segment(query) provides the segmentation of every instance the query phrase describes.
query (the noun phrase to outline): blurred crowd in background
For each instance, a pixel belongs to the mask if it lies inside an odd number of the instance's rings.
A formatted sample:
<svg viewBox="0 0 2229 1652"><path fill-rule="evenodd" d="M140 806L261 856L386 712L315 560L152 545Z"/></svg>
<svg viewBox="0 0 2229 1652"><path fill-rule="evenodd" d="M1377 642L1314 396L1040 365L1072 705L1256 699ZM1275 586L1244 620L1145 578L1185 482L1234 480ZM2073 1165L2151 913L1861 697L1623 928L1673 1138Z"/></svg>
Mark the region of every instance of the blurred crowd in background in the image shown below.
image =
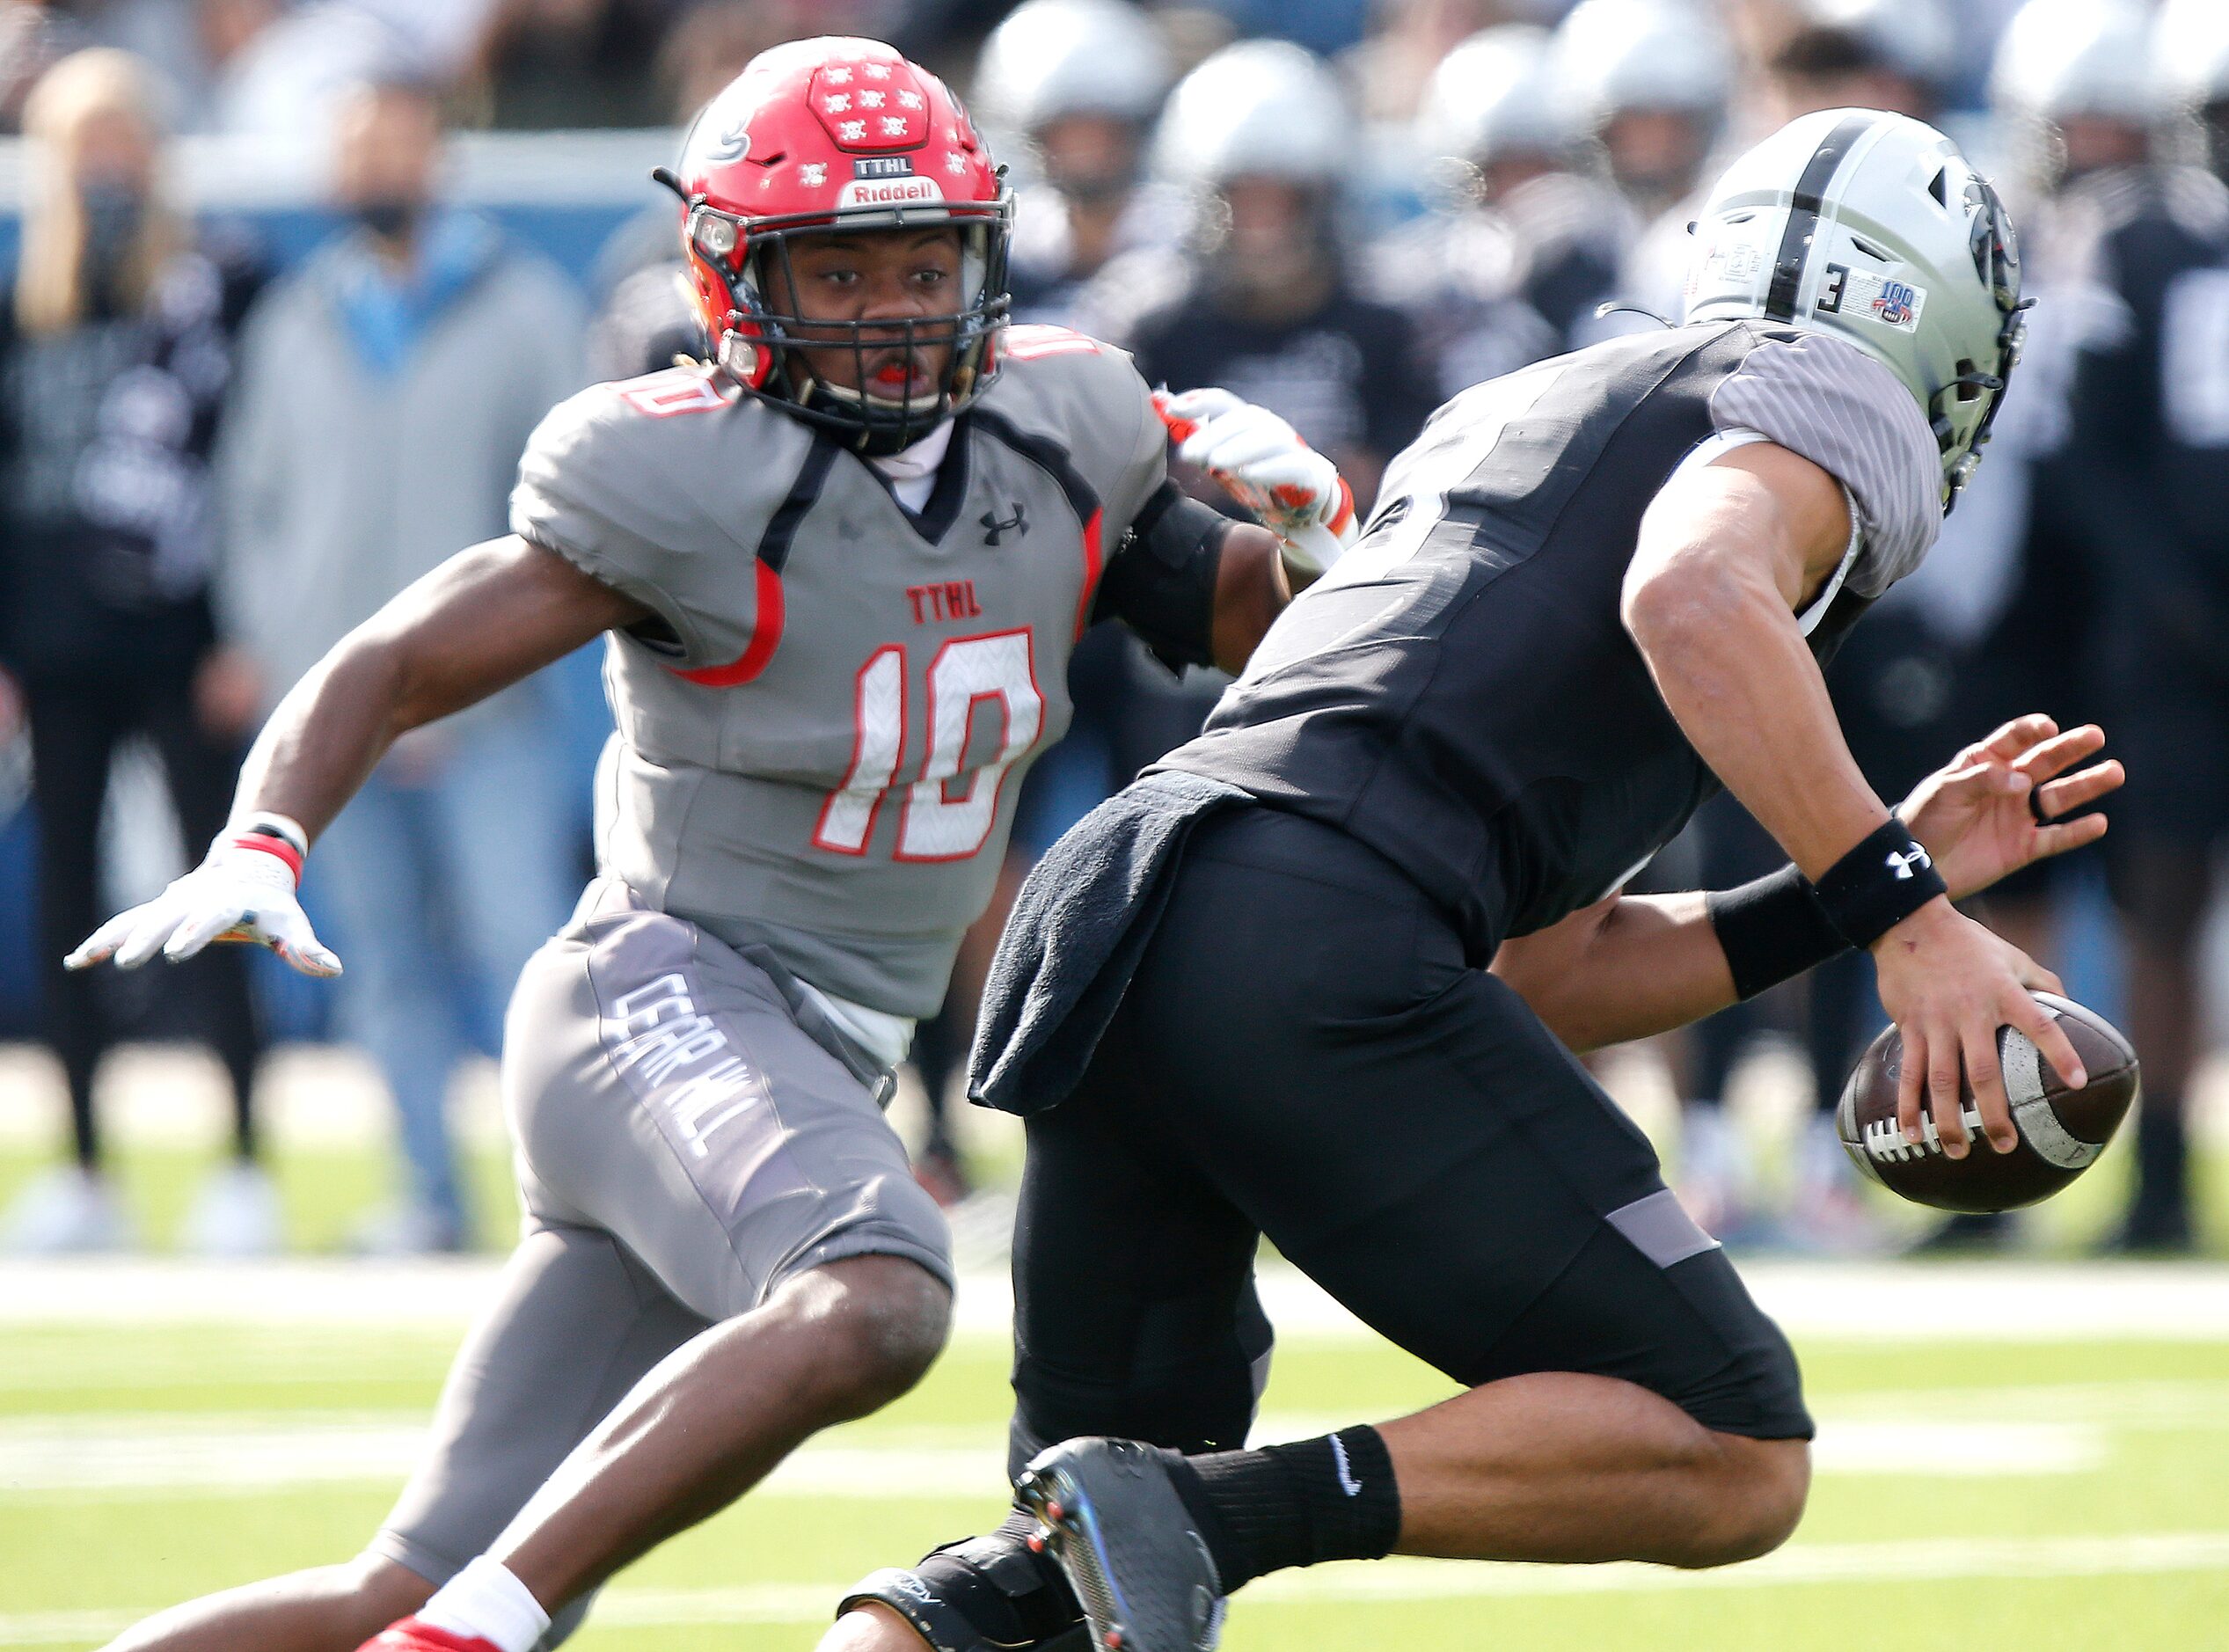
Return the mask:
<svg viewBox="0 0 2229 1652"><path fill-rule="evenodd" d="M501 532L515 460L540 413L579 385L703 352L677 286L673 208L648 183L598 222L596 257L571 257L517 216L458 203L445 159L460 129L552 133L510 152L523 199L572 165L558 132L642 128L650 156L757 50L809 33L866 33L895 41L961 89L1019 186L1013 314L1118 342L1153 383L1223 385L1282 414L1341 464L1365 511L1386 463L1459 388L1619 331L1677 322L1689 220L1720 162L1797 113L1853 104L1912 113L1949 129L2015 204L2035 305L2029 354L1984 467L1929 562L1858 630L1829 676L1853 749L1888 798L2017 712L2104 723L2133 777L2103 844L1992 891L1985 915L2137 1039L2147 1085L2117 1248L2174 1253L2195 1243L2186 1102L2204 1045L2202 939L2229 801L2229 4L2204 0L1230 0L1175 6L1100 0L0 0L0 124L18 132L0 340L0 1036L49 1046L67 1085L66 1151L0 1215L0 1249L79 1251L133 1242L94 1104L100 1060L121 1039L194 1038L218 1052L236 1099L233 1159L195 1198L181 1240L216 1254L269 1250L281 1232L253 1096L274 1039L345 1039L370 1055L395 1101L398 1192L354 1236L369 1252L450 1251L475 1239L443 1108L457 1064L492 1042L519 963L563 918L590 864L587 777L609 723L586 657L403 742L316 849L303 894L349 972L315 990L229 947L178 970L65 976L58 961L106 913L149 892L151 820L179 870L221 826L242 750L280 694L344 632L456 549ZM1768 1174L1722 1104L1737 1063L1765 1034L1804 1050L1824 1110L1880 1017L1861 955L1663 1043L1680 1107L1675 1175L1699 1220L1728 1238L1840 1251L1878 1242L1823 1110ZM1223 679L1174 676L1111 632L1077 655L1075 731L1031 773L1005 888L1071 821L1199 725ZM188 196L165 157L211 139L310 165L323 201L284 234ZM947 1202L972 1188L949 1110L1001 907L971 937L945 1015L923 1028L914 1061L933 1104L919 1173ZM1721 797L1641 879L1643 888L1726 887L1782 858L1735 802ZM1988 1246L2013 1236L2002 1219L1960 1218L1930 1242Z"/></svg>

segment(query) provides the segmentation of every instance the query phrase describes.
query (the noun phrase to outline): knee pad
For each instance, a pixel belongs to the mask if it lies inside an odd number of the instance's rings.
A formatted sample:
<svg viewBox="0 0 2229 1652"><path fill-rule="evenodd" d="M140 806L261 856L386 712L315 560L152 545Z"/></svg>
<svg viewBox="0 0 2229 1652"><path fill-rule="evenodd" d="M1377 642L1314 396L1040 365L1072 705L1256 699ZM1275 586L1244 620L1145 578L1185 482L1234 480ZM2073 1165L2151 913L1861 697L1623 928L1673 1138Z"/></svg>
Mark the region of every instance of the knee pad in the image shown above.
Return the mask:
<svg viewBox="0 0 2229 1652"><path fill-rule="evenodd" d="M990 1535L968 1539L935 1549L912 1569L885 1568L872 1574L849 1592L838 1606L838 1615L872 1601L896 1612L938 1652L1089 1652L1089 1634L1083 1613L1058 1567L1048 1554L1030 1549L1025 1534L1034 1524L1019 1517Z"/></svg>

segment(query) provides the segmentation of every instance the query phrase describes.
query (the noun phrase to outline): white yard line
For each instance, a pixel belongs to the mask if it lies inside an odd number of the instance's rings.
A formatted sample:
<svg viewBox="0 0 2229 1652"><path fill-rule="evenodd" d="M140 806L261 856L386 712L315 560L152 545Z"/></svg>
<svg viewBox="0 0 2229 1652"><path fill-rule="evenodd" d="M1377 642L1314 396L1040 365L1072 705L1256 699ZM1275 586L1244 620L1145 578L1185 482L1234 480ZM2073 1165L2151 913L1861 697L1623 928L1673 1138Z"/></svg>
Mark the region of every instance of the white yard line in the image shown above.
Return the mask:
<svg viewBox="0 0 2229 1652"><path fill-rule="evenodd" d="M2229 1570L2229 1531L2187 1531L2128 1535L1985 1539L1930 1539L1879 1543L1793 1545L1759 1561L1714 1571L1685 1572L1632 1564L1565 1568L1465 1563L1400 1559L1278 1574L1246 1590L1239 1610L1256 1604L1388 1604L1502 1597L1758 1589L1847 1583L1911 1584L1981 1580L2149 1575ZM825 1583L767 1583L698 1590L612 1589L599 1602L591 1620L597 1626L638 1628L703 1624L804 1623L823 1620L849 1580ZM146 1614L145 1610L0 1614L0 1647L100 1641Z"/></svg>
<svg viewBox="0 0 2229 1652"><path fill-rule="evenodd" d="M1797 1338L1900 1341L2157 1340L2229 1341L2229 1265L1994 1262L1929 1265L1765 1261L1743 1266L1743 1275L1762 1305ZM395 1327L462 1327L492 1295L498 1263L485 1259L392 1264L304 1259L231 1265L145 1259L89 1259L48 1262L0 1261L0 1326L200 1325ZM1289 1343L1360 1341L1373 1334L1296 1270L1275 1264L1261 1270L1261 1290L1268 1312ZM984 1271L963 1276L959 1317L962 1334L1003 1337L1011 1316L1011 1295L1004 1274Z"/></svg>
<svg viewBox="0 0 2229 1652"><path fill-rule="evenodd" d="M425 1444L425 1418L406 1412L298 1414L277 1423L240 1414L147 1412L33 1416L0 1421L0 1502L59 1499L113 1502L180 1496L252 1496L312 1486L398 1481L412 1470ZM2115 1432L2069 1405L2043 1416L2021 1413L2017 1397L1986 1413L1962 1403L1953 1419L1923 1409L1823 1416L1814 1465L1822 1475L1894 1475L1935 1480L2062 1475L2095 1471L2111 1458ZM996 1426L846 1429L808 1445L783 1464L754 1495L837 1500L994 1500L1004 1493L1005 1439ZM1255 1429L1257 1441L1308 1438L1344 1420L1272 1412ZM2212 1426L2229 1426L2229 1385L2216 1385L2207 1414L2199 1395L2176 1414L2210 1416Z"/></svg>

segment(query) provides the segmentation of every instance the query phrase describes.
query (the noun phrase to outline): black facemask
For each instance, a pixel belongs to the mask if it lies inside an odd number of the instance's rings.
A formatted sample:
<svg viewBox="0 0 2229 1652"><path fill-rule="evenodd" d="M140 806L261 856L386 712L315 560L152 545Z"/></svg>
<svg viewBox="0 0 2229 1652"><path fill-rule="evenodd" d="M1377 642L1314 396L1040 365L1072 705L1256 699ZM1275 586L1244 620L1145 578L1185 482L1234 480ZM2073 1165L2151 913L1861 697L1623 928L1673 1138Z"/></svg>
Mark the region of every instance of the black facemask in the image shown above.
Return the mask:
<svg viewBox="0 0 2229 1652"><path fill-rule="evenodd" d="M398 242L408 238L421 212L420 203L409 198L398 196L383 196L364 200L354 204L351 211L355 221L376 236L391 242Z"/></svg>

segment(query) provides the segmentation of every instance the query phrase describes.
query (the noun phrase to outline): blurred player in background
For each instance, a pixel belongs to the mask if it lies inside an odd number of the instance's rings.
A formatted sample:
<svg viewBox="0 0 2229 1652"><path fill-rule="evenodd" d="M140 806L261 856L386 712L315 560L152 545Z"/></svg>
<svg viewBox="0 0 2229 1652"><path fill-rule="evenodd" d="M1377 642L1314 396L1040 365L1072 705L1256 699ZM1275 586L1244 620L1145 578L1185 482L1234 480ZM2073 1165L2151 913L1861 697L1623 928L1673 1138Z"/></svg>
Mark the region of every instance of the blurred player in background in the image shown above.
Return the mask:
<svg viewBox="0 0 2229 1652"><path fill-rule="evenodd" d="M669 367L676 355L702 355L708 347L690 297L683 264L674 245L670 210L655 202L622 223L600 250L589 280L594 314L585 347L589 376L602 381L625 378ZM756 54L795 35L781 29L783 7L767 8L755 0L704 0L676 22L660 55L661 79L670 94L669 109L677 129L685 126Z"/></svg>
<svg viewBox="0 0 2229 1652"><path fill-rule="evenodd" d="M1089 283L1112 259L1144 249L1173 255L1182 228L1180 196L1143 178L1145 143L1173 77L1168 50L1156 25L1128 0L1026 0L990 35L977 64L970 106L989 133L1018 139L1025 169L1035 176L1019 191L1013 260L1014 319L1100 330L1086 303Z"/></svg>
<svg viewBox="0 0 2229 1652"><path fill-rule="evenodd" d="M1414 152L1429 159L1443 208L1378 244L1370 259L1376 292L1409 316L1442 397L1582 343L1598 305L1613 294L1629 219L1616 194L1581 168L1579 132L1550 72L1547 33L1536 27L1505 25L1465 40L1437 67L1415 123Z"/></svg>
<svg viewBox="0 0 2229 1652"><path fill-rule="evenodd" d="M2084 338L2072 395L2072 450L2085 464L2066 500L2094 566L2101 694L2133 780L2107 856L2129 954L2128 1028L2145 1063L2135 1191L2112 1244L2122 1250L2174 1253L2195 1247L2187 1118L2202 1029L2199 942L2214 890L2214 861L2229 830L2229 192L2213 171L2169 160L2145 114L2165 110L2152 72L2171 74L2186 150L2223 167L2224 109L2229 109L2229 11L2212 5L2179 7L2160 31L2158 59L2128 57L2129 103L2073 113L2055 122L2068 170L2088 164L2078 187L2090 236L2088 275L2111 299L2110 315ZM2090 28L2115 43L2145 40L2144 15L2092 7ZM2040 0L2015 19L2006 48L2024 44L2032 13L2067 29L2065 4L2039 14Z"/></svg>
<svg viewBox="0 0 2229 1652"><path fill-rule="evenodd" d="M1626 208L1628 252L1619 296L1648 314L1676 321L1690 243L1687 226L1696 216L1695 194L1713 152L1726 134L1735 88L1733 48L1714 12L1684 0L1583 0L1559 26L1551 46L1551 69L1556 86Z"/></svg>
<svg viewBox="0 0 2229 1652"><path fill-rule="evenodd" d="M2007 24L1991 66L1988 97L2007 151L2008 169L2034 188L2063 193L2097 177L2144 167L2152 157L2155 128L2162 112L2149 11L2139 0L2027 0Z"/></svg>
<svg viewBox="0 0 2229 1652"><path fill-rule="evenodd" d="M1341 135L1353 126L1341 88L1324 64L1282 41L1249 41L1224 49L1198 66L1173 92L1154 137L1155 172L1185 191L1188 245L1143 291L1151 301L1122 332L1147 377L1178 391L1213 384L1277 413L1337 463L1365 509L1386 461L1414 435L1435 400L1407 318L1356 293L1341 193L1352 163ZM1146 258L1129 259L1107 279L1145 281Z"/></svg>
<svg viewBox="0 0 2229 1652"><path fill-rule="evenodd" d="M116 1034L112 984L64 973L59 959L103 900L104 802L120 747L135 738L153 744L185 841L198 844L221 828L239 753L259 709L240 693L237 661L221 646L208 593L216 534L208 464L231 372L233 341L256 280L238 261L203 252L168 194L153 76L137 58L98 48L63 59L40 82L25 107L31 188L14 279L0 311L0 659L27 701L40 838L40 934L45 1040L59 1058L68 1087L75 1163L29 1186L0 1222L0 1248L40 1253L111 1248L129 1242L132 1227L107 1177L92 1101L97 1069ZM221 1057L232 1107L232 1157L190 1210L182 1239L188 1248L225 1255L267 1252L280 1242L277 1195L259 1163L250 1099L259 1044L243 958L232 952L204 960L165 990L191 1005L189 1023Z"/></svg>
<svg viewBox="0 0 2229 1652"><path fill-rule="evenodd" d="M1114 329L1149 381L1180 391L1214 385L1278 414L1339 466L1365 514L1385 463L1419 429L1436 398L1411 325L1400 311L1356 293L1343 190L1354 162L1343 137L1353 123L1341 84L1323 62L1288 42L1253 40L1227 48L1202 62L1173 91L1153 138L1154 173L1182 189L1187 243L1178 257L1139 253L1109 267L1100 278L1106 308L1127 301L1132 318ZM1112 765L1118 783L1196 732L1224 684L1215 674L1198 674L1178 684L1133 649ZM1222 488L1192 470L1186 483L1210 503L1228 501Z"/></svg>
<svg viewBox="0 0 2229 1652"><path fill-rule="evenodd" d="M455 548L501 532L508 479L543 413L581 384L582 309L574 286L542 259L509 242L487 218L440 208L434 193L442 134L436 94L421 82L398 80L362 87L342 105L336 139L336 203L353 226L271 289L251 318L223 442L228 538L223 583L227 618L256 666L262 713L333 645ZM396 1106L408 1176L401 1197L365 1220L354 1241L370 1252L417 1253L463 1248L471 1226L445 1113L450 1079L464 1056L491 1041L496 1015L526 959L563 917L579 874L554 695L539 681L515 687L452 722L399 741L323 837L320 883L353 963L339 999L345 1023L377 1064Z"/></svg>
<svg viewBox="0 0 2229 1652"><path fill-rule="evenodd" d="M1765 118L1776 124L1818 109L1838 107L1879 108L1931 121L1939 117L1948 77L1955 65L1955 40L1948 0L1793 0L1787 26L1765 62Z"/></svg>
<svg viewBox="0 0 2229 1652"><path fill-rule="evenodd" d="M269 720L244 771L232 828L198 869L87 939L75 965L189 956L221 935L267 943L308 974L339 972L294 896L303 855L399 736L495 694L601 634L618 728L598 777L602 874L522 976L507 1022L504 1079L526 1220L500 1293L457 1356L426 1459L359 1560L212 1597L148 1620L117 1643L141 1652L344 1652L379 1630L378 1652L525 1652L577 1624L593 1591L620 1566L739 1497L815 1430L877 1409L917 1382L946 1339L953 1281L945 1224L880 1112L916 1020L936 1010L960 937L990 895L1013 812L1010 774L1063 729L1067 652L1095 617L1122 618L1173 660L1240 666L1289 594L1284 566L1320 572L1353 525L1322 456L1292 450L1278 474L1307 504L1257 495L1293 543L1204 509L1167 485L1164 415L1123 356L1069 331L1003 329L1010 194L964 112L940 83L876 41L821 38L764 54L691 125L676 178L692 281L718 361L588 390L549 414L521 461L508 533L451 557L317 660ZM467 853L512 854L538 800L518 793L501 815L464 823ZM1233 409L1238 437L1293 450L1290 429L1260 408Z"/></svg>
<svg viewBox="0 0 2229 1652"><path fill-rule="evenodd" d="M1735 62L1715 9L1690 0L1582 0L1559 26L1554 42L1556 84L1573 116L1598 145L1609 176L1642 223L1648 223L1686 200L1701 183L1716 147L1727 131Z"/></svg>

